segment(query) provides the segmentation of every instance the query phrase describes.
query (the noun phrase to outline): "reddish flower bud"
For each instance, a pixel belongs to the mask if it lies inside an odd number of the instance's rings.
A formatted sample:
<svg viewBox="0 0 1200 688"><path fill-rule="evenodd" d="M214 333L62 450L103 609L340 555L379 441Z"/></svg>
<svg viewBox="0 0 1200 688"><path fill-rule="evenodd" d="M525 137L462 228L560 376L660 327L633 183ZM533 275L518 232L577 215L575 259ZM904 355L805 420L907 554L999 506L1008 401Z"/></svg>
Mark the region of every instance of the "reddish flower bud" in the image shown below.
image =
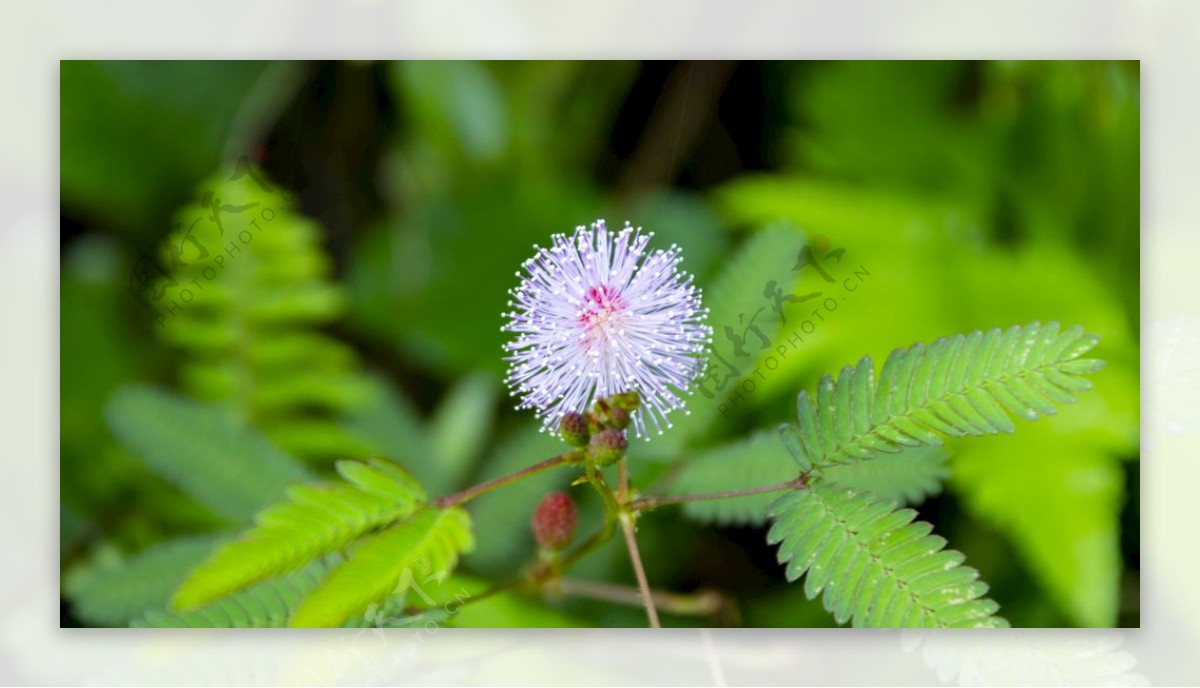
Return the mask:
<svg viewBox="0 0 1200 688"><path fill-rule="evenodd" d="M569 495L563 492L554 492L545 496L535 510L532 520L532 528L535 538L542 549L556 551L565 548L573 538L578 520L577 508Z"/></svg>
<svg viewBox="0 0 1200 688"><path fill-rule="evenodd" d="M610 421L614 427L622 430L627 429L631 421L631 416L629 411L620 407L613 407L610 412Z"/></svg>
<svg viewBox="0 0 1200 688"><path fill-rule="evenodd" d="M570 446L578 448L586 446L590 438L587 418L579 413L572 412L564 415L560 423L559 429L561 438Z"/></svg>
<svg viewBox="0 0 1200 688"><path fill-rule="evenodd" d="M592 437L588 447L588 457L599 466L607 466L617 461L624 455L627 448L627 441L623 431L611 428L600 431Z"/></svg>

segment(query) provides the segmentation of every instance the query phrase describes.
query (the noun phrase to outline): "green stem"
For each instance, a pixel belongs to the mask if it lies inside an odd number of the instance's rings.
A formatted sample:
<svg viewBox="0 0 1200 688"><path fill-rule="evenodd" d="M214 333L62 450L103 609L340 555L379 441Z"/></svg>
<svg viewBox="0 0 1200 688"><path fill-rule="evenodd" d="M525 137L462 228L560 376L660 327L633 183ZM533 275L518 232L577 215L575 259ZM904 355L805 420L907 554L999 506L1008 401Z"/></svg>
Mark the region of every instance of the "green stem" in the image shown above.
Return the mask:
<svg viewBox="0 0 1200 688"><path fill-rule="evenodd" d="M621 510L620 505L609 486L602 472L596 467L592 465L588 465L586 472L586 479L593 487L597 492L604 504L606 521L610 519L615 520L618 516Z"/></svg>
<svg viewBox="0 0 1200 688"><path fill-rule="evenodd" d="M557 466L577 462L583 457L579 450L573 450L542 461L510 474L487 481L453 494L437 498L431 501L431 505L440 508L445 508L464 503L480 495Z"/></svg>
<svg viewBox="0 0 1200 688"><path fill-rule="evenodd" d="M561 559L560 569L564 571L568 569L585 556L607 542L615 533L618 516L620 508L607 486L602 473L593 466L588 466L585 476L587 480L596 490L604 504L605 514L601 529L590 538Z"/></svg>

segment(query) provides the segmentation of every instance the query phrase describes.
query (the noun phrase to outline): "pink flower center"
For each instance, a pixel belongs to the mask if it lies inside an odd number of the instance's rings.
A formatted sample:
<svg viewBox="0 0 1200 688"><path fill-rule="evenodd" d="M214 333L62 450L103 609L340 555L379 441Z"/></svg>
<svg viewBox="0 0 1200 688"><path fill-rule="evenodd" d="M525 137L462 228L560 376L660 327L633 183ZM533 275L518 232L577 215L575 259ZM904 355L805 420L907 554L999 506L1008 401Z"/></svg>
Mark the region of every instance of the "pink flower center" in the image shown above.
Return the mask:
<svg viewBox="0 0 1200 688"><path fill-rule="evenodd" d="M589 338L593 338L602 332L609 320L623 311L625 307L624 301L617 290L610 286L590 287L585 294L578 321L588 330Z"/></svg>

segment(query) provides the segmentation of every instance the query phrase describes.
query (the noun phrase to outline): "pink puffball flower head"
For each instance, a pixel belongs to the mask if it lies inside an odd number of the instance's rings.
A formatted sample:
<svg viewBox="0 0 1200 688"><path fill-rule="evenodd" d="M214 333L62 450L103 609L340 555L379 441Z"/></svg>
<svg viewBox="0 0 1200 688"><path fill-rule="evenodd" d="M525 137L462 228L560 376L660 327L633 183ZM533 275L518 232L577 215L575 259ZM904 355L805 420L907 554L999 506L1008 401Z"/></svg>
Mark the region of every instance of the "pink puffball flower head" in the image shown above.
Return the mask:
<svg viewBox="0 0 1200 688"><path fill-rule="evenodd" d="M637 392L641 403L632 416L633 429L645 439L650 424L660 433L671 426L667 413L682 408L690 384L703 370L713 330L703 322L709 311L701 306L701 290L692 283L692 276L677 269L682 259L679 246L648 252L647 247L652 235L628 224L614 234L600 219L589 227L579 226L571 236L555 234L551 248L534 247L538 253L525 262L520 284L510 291L512 312L503 314L509 321L501 328L517 337L504 345L510 365L507 381L520 408L534 408L546 431L553 431L567 412L585 413L597 399L620 393Z"/></svg>

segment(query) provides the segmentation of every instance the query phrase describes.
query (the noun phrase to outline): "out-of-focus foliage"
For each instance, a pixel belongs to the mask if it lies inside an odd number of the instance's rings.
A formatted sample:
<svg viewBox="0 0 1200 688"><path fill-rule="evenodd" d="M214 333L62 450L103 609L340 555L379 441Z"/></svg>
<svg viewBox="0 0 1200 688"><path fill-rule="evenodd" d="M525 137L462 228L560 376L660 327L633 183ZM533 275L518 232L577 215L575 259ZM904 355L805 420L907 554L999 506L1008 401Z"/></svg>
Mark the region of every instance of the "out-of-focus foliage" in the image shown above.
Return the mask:
<svg viewBox="0 0 1200 688"><path fill-rule="evenodd" d="M141 457L150 468L160 473L212 511L234 522L247 518L261 506L281 496L288 483L311 478L309 472L250 428L216 409L199 406L161 391L139 387L127 387L115 393L108 407L110 424L118 438Z"/></svg>
<svg viewBox="0 0 1200 688"><path fill-rule="evenodd" d="M113 551L97 551L96 561L75 569L65 582L66 592L75 602L76 614L90 623L101 626L124 626L146 613L164 609L188 571L201 562L215 546L217 539L209 534L169 541L151 546L122 561Z"/></svg>
<svg viewBox="0 0 1200 688"><path fill-rule="evenodd" d="M154 609L130 623L132 627L264 628L286 627L289 619L306 595L317 586L327 572L324 564L317 562L297 571L257 584L238 593L201 607L186 611Z"/></svg>
<svg viewBox="0 0 1200 688"><path fill-rule="evenodd" d="M175 229L161 247L161 262L169 272L138 295L154 308L154 320L166 342L186 353L180 374L182 388L199 399L224 403L243 421L261 427L278 446L297 455L323 457L362 453L366 448L344 432L339 422L350 412L366 405L369 385L359 373L357 357L349 346L316 330L340 316L345 307L344 291L328 279L330 261L320 247L320 226L291 209L284 193L243 159L233 169L199 187L200 203L186 206L175 215Z"/></svg>
<svg viewBox="0 0 1200 688"><path fill-rule="evenodd" d="M63 205L101 221L123 233L161 239L164 218L197 180L210 174L220 162L236 116L261 92L278 86L279 81L259 81L269 66L264 62L95 61L65 61L61 63L61 176Z"/></svg>
<svg viewBox="0 0 1200 688"><path fill-rule="evenodd" d="M904 482L854 483L856 464L826 468L826 479L911 506L977 568L1012 625L1138 625L1138 513L1127 502L1138 490L1139 76L1136 62L843 62L742 64L717 81L695 65L578 62L224 63L64 62L62 69L62 556L66 625L282 625L327 574L300 568L188 612L167 612L168 597L191 571L295 481L336 480L335 460L389 456L434 496L521 468L560 450L529 418L502 401L501 314L520 263L552 234L601 217L643 225L663 244L679 243L711 310L715 366L666 436L630 447L632 479L643 494L681 494L792 480L796 467L771 428L795 418L795 392L867 354L880 362L897 346L954 333L1034 321L1079 324L1102 341L1092 354L1108 362L1076 404L1007 435L948 439L941 450L894 455ZM521 574L536 555L527 522L539 498L554 488L580 495L582 533L598 523L599 505L563 474L545 473L467 504L476 544L451 577L424 591L440 603L476 596L453 613L409 617L400 598L346 620L347 625L547 626L643 623L639 610L568 597L484 592ZM764 541L769 494L653 511L637 524L650 583L665 590L719 589L736 602L745 625L825 625L831 617L792 584ZM576 575L628 585L634 582L625 553L612 542L580 563ZM148 260L193 294L172 316L142 289ZM180 235L195 219L210 253L206 263ZM649 158L669 171L651 181L638 166ZM211 220L213 201L244 210ZM205 279L218 254L226 257L221 275ZM707 622L666 614L667 626ZM335 552L313 566L335 566L344 560ZM228 254L243 230L254 238Z"/></svg>

